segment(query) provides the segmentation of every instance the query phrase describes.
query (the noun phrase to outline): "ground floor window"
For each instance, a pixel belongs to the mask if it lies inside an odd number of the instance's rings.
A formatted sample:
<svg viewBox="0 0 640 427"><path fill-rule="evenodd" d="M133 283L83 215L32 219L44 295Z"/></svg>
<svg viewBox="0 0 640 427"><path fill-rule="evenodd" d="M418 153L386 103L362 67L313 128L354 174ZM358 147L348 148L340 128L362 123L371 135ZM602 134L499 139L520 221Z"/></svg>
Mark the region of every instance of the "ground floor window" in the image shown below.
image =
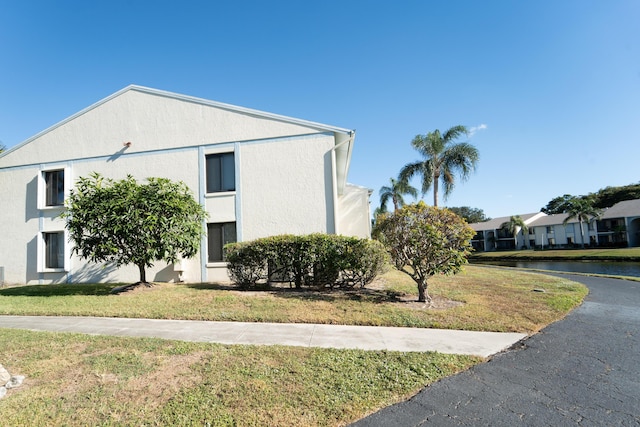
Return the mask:
<svg viewBox="0 0 640 427"><path fill-rule="evenodd" d="M211 223L207 224L208 242L208 262L219 262L223 261L223 248L225 244L235 242L237 241L236 232L236 222L229 222L227 223Z"/></svg>
<svg viewBox="0 0 640 427"><path fill-rule="evenodd" d="M44 254L44 267L48 269L60 269L64 268L64 232L43 232Z"/></svg>

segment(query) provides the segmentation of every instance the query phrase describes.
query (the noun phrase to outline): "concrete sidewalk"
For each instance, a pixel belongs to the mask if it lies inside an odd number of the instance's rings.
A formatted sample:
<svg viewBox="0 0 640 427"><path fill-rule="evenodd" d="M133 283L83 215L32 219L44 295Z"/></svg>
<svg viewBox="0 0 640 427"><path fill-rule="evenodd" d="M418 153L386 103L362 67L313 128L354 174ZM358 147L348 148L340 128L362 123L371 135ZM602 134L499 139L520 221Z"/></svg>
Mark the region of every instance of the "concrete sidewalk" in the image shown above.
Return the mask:
<svg viewBox="0 0 640 427"><path fill-rule="evenodd" d="M254 323L116 318L45 316L9 316L1 315L0 328L24 329L37 331L68 332L102 335L140 337L151 337L176 340L230 344L269 345L281 345L328 348L425 352L434 351L443 353L475 355L486 357L504 350L528 335L519 333L479 332L435 329L307 324Z"/></svg>

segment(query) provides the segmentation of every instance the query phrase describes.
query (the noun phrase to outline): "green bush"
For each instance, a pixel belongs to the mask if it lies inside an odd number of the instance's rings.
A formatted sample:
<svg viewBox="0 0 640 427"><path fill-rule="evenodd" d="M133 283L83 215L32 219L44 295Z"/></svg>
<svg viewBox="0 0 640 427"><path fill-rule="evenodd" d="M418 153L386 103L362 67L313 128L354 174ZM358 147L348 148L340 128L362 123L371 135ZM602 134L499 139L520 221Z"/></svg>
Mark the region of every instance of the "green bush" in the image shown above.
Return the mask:
<svg viewBox="0 0 640 427"><path fill-rule="evenodd" d="M242 288L248 288L275 282L288 282L298 288L305 286L349 289L356 286L363 287L384 270L388 260L388 255L382 244L376 241L351 237L316 233L302 236L282 235L258 239L250 242L234 243L225 246L226 257L230 278Z"/></svg>

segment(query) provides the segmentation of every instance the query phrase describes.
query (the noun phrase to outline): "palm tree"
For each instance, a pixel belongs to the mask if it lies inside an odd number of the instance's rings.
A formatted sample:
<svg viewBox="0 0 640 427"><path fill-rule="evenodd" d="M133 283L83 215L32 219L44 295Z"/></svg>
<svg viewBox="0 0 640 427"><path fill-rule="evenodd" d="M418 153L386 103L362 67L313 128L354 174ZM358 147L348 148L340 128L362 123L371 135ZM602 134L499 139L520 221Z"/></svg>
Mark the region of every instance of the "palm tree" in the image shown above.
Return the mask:
<svg viewBox="0 0 640 427"><path fill-rule="evenodd" d="M514 215L516 216L511 216L509 221L502 224L501 228L507 231L513 235L516 248L517 250L517 236L520 230L522 230L523 236L528 232L528 227L524 220L518 215Z"/></svg>
<svg viewBox="0 0 640 427"><path fill-rule="evenodd" d="M580 227L582 246L584 249L585 245L585 238L583 226L583 221L588 223L595 218L599 218L602 213L600 209L594 207L592 203L587 199L577 198L577 197L570 201L568 207L565 211L568 215L563 222L563 226L573 219L577 219L579 223Z"/></svg>
<svg viewBox="0 0 640 427"><path fill-rule="evenodd" d="M386 210L386 204L390 198L394 206L394 210L397 210L405 204L403 196L407 194L417 198L418 194L416 189L412 186L411 186L407 180L390 178L390 186L382 186L380 189L380 200L381 208Z"/></svg>
<svg viewBox="0 0 640 427"><path fill-rule="evenodd" d="M444 188L444 198L446 199L454 187L455 181L454 175L458 172L463 180L467 179L471 171L475 169L479 156L477 149L469 143L457 143L453 141L462 135L467 135L468 131L465 126L459 125L451 128L442 134L437 129L424 135L417 135L411 142L412 146L422 155L423 159L406 165L401 169L400 178L409 181L415 174L422 177L422 196L433 186L434 195L434 206L438 207L439 186L441 181Z"/></svg>

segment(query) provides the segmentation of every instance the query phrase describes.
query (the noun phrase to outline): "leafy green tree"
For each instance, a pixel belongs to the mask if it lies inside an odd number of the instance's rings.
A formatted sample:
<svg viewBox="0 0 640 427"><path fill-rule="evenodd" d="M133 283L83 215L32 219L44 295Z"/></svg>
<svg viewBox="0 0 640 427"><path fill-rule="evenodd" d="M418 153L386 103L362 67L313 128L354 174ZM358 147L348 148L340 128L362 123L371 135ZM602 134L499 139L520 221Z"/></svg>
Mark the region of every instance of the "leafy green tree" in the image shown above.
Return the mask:
<svg viewBox="0 0 640 427"><path fill-rule="evenodd" d="M565 226L571 219L577 219L579 223L581 235L582 247L585 248L585 237L583 223L588 222L595 218L599 218L601 215L601 210L593 206L592 202L585 199L575 198L570 203L566 211L568 215L563 222Z"/></svg>
<svg viewBox="0 0 640 427"><path fill-rule="evenodd" d="M521 229L524 234L528 232L528 226L525 222L519 215L514 215L516 216L511 216L509 221L502 224L500 227L510 233L514 238L514 243L517 250L517 235Z"/></svg>
<svg viewBox="0 0 640 427"><path fill-rule="evenodd" d="M472 145L465 142L457 143L453 142L462 135L467 135L469 130L464 126L459 125L451 128L442 134L438 129L425 135L418 135L412 140L411 144L421 155L424 159L405 165L400 172L400 178L408 181L416 175L421 177L421 191L423 195L433 186L434 198L434 206L438 207L439 187L441 182L444 189L444 198L446 199L453 189L455 184L455 175L459 174L463 180L467 179L471 171L475 170L479 157L478 150Z"/></svg>
<svg viewBox="0 0 640 427"><path fill-rule="evenodd" d="M386 246L397 269L408 275L416 282L418 290L418 302L430 302L431 298L428 293L428 279L435 274L454 274L460 271L462 267L467 261L467 256L471 250L470 240L476 232L461 218L447 209L440 209L420 202L417 204L407 205L388 215L381 217L374 231L374 236Z"/></svg>
<svg viewBox="0 0 640 427"><path fill-rule="evenodd" d="M372 229L376 224L379 218L383 215L387 214L388 212L386 206L387 205L381 205L375 209L373 213L373 217L371 221L371 223Z"/></svg>
<svg viewBox="0 0 640 427"><path fill-rule="evenodd" d="M638 199L640 198L640 183L616 187L606 187L595 193L590 193L589 196L593 201L593 206L596 208L605 209L614 205L622 201Z"/></svg>
<svg viewBox="0 0 640 427"><path fill-rule="evenodd" d="M486 216L482 209L477 208L473 208L466 206L461 207L450 207L446 208L463 218L469 223L473 223L484 222L490 220L490 218Z"/></svg>
<svg viewBox="0 0 640 427"><path fill-rule="evenodd" d="M390 186L382 186L379 191L380 195L380 205L386 209L386 205L389 200L391 200L396 211L405 204L403 196L407 194L417 198L418 196L417 190L412 186L411 186L407 180L390 178Z"/></svg>
<svg viewBox="0 0 640 427"><path fill-rule="evenodd" d="M67 210L62 215L66 222L70 240L74 245L73 252L92 262L109 262L119 266L133 264L139 268L140 283L147 284L145 267L151 267L155 261L175 262L179 257L192 258L197 254L204 231L203 224L206 214L203 208L194 198L188 187L182 182L173 182L164 178L148 178L145 183L139 183L131 176L119 181L105 178L94 172L90 177L81 177L66 202Z"/></svg>
<svg viewBox="0 0 640 427"><path fill-rule="evenodd" d="M565 213L569 207L572 201L578 198L578 197L568 194L563 194L565 195L556 197L547 203L547 205L541 209L541 212L545 213L549 215Z"/></svg>

